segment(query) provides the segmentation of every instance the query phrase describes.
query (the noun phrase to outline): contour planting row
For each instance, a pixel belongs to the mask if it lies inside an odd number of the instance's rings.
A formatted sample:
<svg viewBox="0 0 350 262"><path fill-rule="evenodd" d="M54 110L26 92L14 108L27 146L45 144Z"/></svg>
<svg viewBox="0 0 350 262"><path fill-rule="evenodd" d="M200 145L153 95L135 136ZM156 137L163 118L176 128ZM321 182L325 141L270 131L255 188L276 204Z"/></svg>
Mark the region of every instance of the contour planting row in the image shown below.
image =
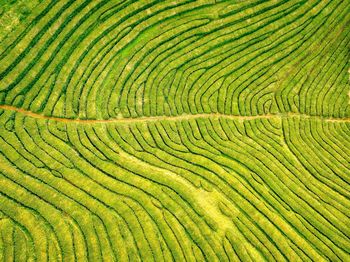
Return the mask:
<svg viewBox="0 0 350 262"><path fill-rule="evenodd" d="M266 120L236 121L219 118L120 124L66 124L53 121L37 120L3 110L1 121L4 128L0 135L2 150L0 158L1 178L0 188L3 214L10 221L18 226L26 236L26 247L35 251L27 254L46 261L48 256L69 260L75 257L84 257L90 260L99 260L103 257L121 260L177 260L185 258L192 261L201 256L208 260L254 260L264 258L270 260L345 260L349 253L349 242L348 215L350 206L346 164L349 160L348 154L343 154L347 149L349 124L292 118L283 121L277 118ZM338 141L344 141L340 147Z"/></svg>
<svg viewBox="0 0 350 262"><path fill-rule="evenodd" d="M251 115L284 112L298 112L314 115L344 117L349 114L347 87L349 59L347 23L350 19L349 4L345 1L308 1L254 2L235 5L225 2L215 4L203 1L187 2L180 1L159 3L150 1L117 3L111 1L61 2L48 5L44 3L33 14L27 28L13 32L9 37L12 41L3 40L0 67L1 82L0 89L2 102L45 114L73 118L109 118L121 115L128 117L159 115L178 115L184 113L194 114L216 112L239 115Z"/></svg>

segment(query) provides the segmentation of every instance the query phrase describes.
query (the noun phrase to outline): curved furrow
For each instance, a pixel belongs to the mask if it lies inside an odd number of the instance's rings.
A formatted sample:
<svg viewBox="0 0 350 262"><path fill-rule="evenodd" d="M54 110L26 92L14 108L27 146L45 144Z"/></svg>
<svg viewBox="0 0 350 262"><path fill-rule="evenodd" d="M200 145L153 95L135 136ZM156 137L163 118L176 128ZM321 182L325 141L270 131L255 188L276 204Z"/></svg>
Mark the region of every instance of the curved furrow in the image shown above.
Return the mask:
<svg viewBox="0 0 350 262"><path fill-rule="evenodd" d="M125 177L124 180L125 182ZM158 223L159 225L159 222Z"/></svg>
<svg viewBox="0 0 350 262"><path fill-rule="evenodd" d="M192 207L198 210L198 207L201 212L202 214L203 212L202 208L199 208L198 204L197 204L194 206ZM145 159L147 163L147 158L144 156L143 157L143 161L145 161ZM196 201L191 200L192 197L188 198L192 201L190 202L194 202L193 203L193 205ZM187 182L183 182L181 183L186 183L186 184L189 182L185 181ZM180 194L185 196L187 196L182 193ZM177 190L175 189L176 191L178 191L178 188ZM208 219L207 217L206 221ZM201 229L204 230L204 229L205 228ZM180 179L179 182L181 181ZM156 164L155 166L157 166ZM164 183L163 181L162 183ZM175 190L173 189L171 189L173 190ZM177 194L179 194L178 192ZM211 223L213 223L212 221ZM168 175L169 177L169 174ZM193 188L193 185L192 186ZM202 215L203 217L203 214Z"/></svg>
<svg viewBox="0 0 350 262"><path fill-rule="evenodd" d="M283 127L287 144L292 151L307 168L311 174L313 174L318 180L322 181L326 184L345 197L349 197L348 191L343 190L349 186L341 178L337 178L335 173L327 165L327 164L322 162L317 153L312 151L312 145L307 142L307 137L301 136L300 133L304 130L299 127L300 121L295 121L291 122L288 120L283 123L287 123ZM305 150L299 150L297 149L304 146ZM292 133L295 129L299 131L296 133ZM333 174L333 177L329 177L329 176ZM310 155L315 157L310 158ZM310 161L311 158L314 161ZM327 159L328 164L330 163Z"/></svg>
<svg viewBox="0 0 350 262"><path fill-rule="evenodd" d="M261 0L238 1L188 0L162 1L146 0L50 1L0 0L0 261L348 261L350 257L350 128L349 39L350 5L348 1L290 0L265 1Z"/></svg>
<svg viewBox="0 0 350 262"><path fill-rule="evenodd" d="M63 190L62 189L62 188L60 188L58 192ZM71 194L73 192L71 191L67 194ZM69 214L71 212L67 211L65 212ZM62 174L59 175L62 177ZM38 148L35 149L38 150ZM50 181L51 180L47 181L50 182ZM102 212L101 214L103 214Z"/></svg>
<svg viewBox="0 0 350 262"><path fill-rule="evenodd" d="M264 162L265 162L265 161L264 160Z"/></svg>

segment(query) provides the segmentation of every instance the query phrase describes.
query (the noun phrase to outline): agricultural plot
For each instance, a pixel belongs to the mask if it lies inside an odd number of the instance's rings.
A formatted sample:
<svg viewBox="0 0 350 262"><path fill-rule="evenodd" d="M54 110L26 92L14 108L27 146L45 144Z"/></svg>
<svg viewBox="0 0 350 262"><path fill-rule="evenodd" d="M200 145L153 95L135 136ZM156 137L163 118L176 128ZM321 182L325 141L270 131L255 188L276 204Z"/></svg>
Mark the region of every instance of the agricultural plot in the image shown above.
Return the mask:
<svg viewBox="0 0 350 262"><path fill-rule="evenodd" d="M222 1L82 0L0 1L0 261L350 261L350 85L349 81L350 57L350 2L346 0L238 0Z"/></svg>

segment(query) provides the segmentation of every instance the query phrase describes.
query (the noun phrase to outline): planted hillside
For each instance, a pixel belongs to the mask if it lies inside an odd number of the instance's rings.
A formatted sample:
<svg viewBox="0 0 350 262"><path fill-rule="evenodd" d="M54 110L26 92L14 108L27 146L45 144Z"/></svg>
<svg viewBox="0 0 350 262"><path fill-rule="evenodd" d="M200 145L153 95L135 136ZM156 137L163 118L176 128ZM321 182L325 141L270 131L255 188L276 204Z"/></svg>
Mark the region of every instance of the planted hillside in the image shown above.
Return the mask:
<svg viewBox="0 0 350 262"><path fill-rule="evenodd" d="M70 1L0 0L0 261L350 261L350 2L342 0L246 0L210 1L94 0Z"/></svg>

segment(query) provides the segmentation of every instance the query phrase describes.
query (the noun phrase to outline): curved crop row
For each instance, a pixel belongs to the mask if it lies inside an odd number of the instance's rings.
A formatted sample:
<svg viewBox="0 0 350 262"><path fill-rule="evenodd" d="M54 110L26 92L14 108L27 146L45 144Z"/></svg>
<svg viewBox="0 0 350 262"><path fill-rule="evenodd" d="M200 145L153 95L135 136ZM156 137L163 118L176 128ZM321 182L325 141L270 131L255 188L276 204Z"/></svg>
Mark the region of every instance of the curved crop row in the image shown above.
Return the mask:
<svg viewBox="0 0 350 262"><path fill-rule="evenodd" d="M259 2L234 4L228 2L214 3L203 1L164 1L160 3L149 1L124 2L106 1L60 2L52 5L42 4L28 20L28 28L23 33L15 31L9 34L9 40L16 36L16 41L2 43L0 74L1 78L0 89L3 103L50 115L72 118L109 118L121 115L127 117L159 115L174 115L218 112L237 115L251 115L283 112L300 112L304 114L343 117L349 115L347 72L349 65L349 35L348 28L350 7L346 1L298 1Z"/></svg>
<svg viewBox="0 0 350 262"><path fill-rule="evenodd" d="M241 122L222 118L119 124L103 124L83 125L34 119L4 112L1 123L9 129L0 133L2 146L1 163L1 182L2 213L14 223L22 223L23 216L27 213L26 224L21 224L28 236L27 246L35 250L34 257L45 260L44 256L56 256L68 261L74 256L81 256L94 261L107 257L120 260L148 259L153 260L195 260L199 255L208 260L230 260L233 255L236 259L301 260L315 259L346 260L350 249L348 236L349 186L348 154L343 154L347 146L337 146L336 140L350 141L342 132L348 132L349 124L325 122L321 120L303 120L299 118L255 120ZM339 133L326 134L334 127ZM28 224L34 218L40 223ZM40 248L51 250L43 253ZM50 248L53 239L56 244Z"/></svg>
<svg viewBox="0 0 350 262"><path fill-rule="evenodd" d="M139 0L111 0L9 1L6 5L0 0L0 261L350 261L350 116L349 87L350 48L350 2L341 0L323 1L319 0L237 1L185 0L167 1Z"/></svg>

